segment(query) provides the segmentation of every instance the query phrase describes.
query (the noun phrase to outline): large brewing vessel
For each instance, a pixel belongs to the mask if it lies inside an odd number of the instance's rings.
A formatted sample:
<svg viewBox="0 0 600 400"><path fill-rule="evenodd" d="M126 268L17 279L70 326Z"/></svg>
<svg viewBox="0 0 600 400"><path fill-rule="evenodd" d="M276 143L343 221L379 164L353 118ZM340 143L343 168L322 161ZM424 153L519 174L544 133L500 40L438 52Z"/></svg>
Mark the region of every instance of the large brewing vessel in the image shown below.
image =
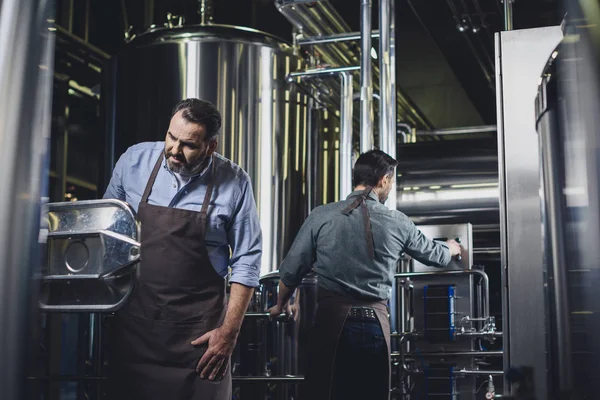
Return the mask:
<svg viewBox="0 0 600 400"><path fill-rule="evenodd" d="M138 142L164 140L173 107L180 99L195 97L213 102L221 112L223 121L217 151L242 167L250 176L259 213L263 237L263 258L261 274L275 270L289 247L308 212L307 196L308 118L306 95L298 91L296 86L285 81L286 74L304 68L302 60L293 54L290 47L281 40L269 34L247 28L212 24L152 29L133 39L106 67L105 103L108 126L106 178L110 176L110 172L119 156L130 146Z"/></svg>

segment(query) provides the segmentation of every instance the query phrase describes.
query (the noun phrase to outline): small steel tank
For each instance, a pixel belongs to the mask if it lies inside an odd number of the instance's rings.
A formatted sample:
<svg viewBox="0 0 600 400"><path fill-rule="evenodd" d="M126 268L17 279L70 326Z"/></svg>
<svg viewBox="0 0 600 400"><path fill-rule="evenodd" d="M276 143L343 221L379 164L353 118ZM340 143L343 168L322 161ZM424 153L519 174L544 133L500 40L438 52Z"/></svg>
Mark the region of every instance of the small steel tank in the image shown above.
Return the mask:
<svg viewBox="0 0 600 400"><path fill-rule="evenodd" d="M276 304L278 299L279 271L274 271L261 277L260 283L249 306L232 359L232 369L235 389L233 398L242 400L253 399L298 399L298 385L302 380L306 371L306 361L309 330L314 322L317 304L317 276L313 273L306 276L295 292L290 301L291 317L269 320L267 310Z"/></svg>

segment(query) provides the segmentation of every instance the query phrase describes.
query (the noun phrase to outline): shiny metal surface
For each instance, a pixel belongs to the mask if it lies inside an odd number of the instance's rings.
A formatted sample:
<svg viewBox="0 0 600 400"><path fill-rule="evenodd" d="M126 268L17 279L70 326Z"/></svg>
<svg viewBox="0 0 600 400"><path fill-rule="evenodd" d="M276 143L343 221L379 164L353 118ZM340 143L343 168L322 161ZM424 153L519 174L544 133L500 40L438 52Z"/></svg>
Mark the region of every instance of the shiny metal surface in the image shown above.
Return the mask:
<svg viewBox="0 0 600 400"><path fill-rule="evenodd" d="M473 239L472 226L468 223L454 225L423 225L417 226L427 237L442 241L449 239L459 240L465 249L461 259L454 259L452 263L443 270L425 265L413 260L410 272L395 273L395 277L398 281L398 288L402 288L400 305L398 309L398 323L402 328L402 332L393 336L401 338L397 348L397 356L404 372L401 381L409 384L410 399L426 394L426 384L421 377L413 376L415 371L422 371L431 363L449 363L455 365L457 375L468 376L455 381L455 400L474 400L478 382L470 375L477 375L478 363L474 357L489 355L502 356L503 352L492 352L488 353L481 351L479 340L493 341L496 337L494 318L490 316L490 279L484 271L471 268L473 252ZM453 285L455 292L454 304L452 314L455 326L454 340L432 342L424 335L425 327L425 287L432 285ZM482 289L480 293L474 291L476 282L481 284ZM396 386L400 387L402 382L397 382ZM467 372L458 374L458 370Z"/></svg>
<svg viewBox="0 0 600 400"><path fill-rule="evenodd" d="M308 164L307 95L299 91L297 86L288 84L285 79L289 73L304 70L302 61L293 55L287 45L274 36L250 29L212 24L204 26L190 26L174 29L157 29L141 35L126 45L123 51L107 67L106 74L111 84L107 92L114 90L114 98L107 97L107 108L114 114L109 122L109 139L114 139L114 156L110 164L131 145L143 141L163 140L169 121L172 107L182 98L197 97L213 102L221 112L223 122L217 151L242 167L250 175L259 212L263 237L262 274L276 269L308 213L306 184Z"/></svg>
<svg viewBox="0 0 600 400"><path fill-rule="evenodd" d="M338 182L337 193L333 201L346 198L352 191L352 170L353 140L353 77L350 72L361 68L354 66L349 67L323 68L312 69L287 74L286 81L291 82L298 78L310 82L312 78L316 78L332 76L340 76L339 111L336 112L340 119L339 128L334 128L335 133L339 130L338 163L334 168L334 174L340 175L337 179L334 175L334 182ZM315 133L308 129L308 158L312 161L313 155L323 141ZM316 186L331 185L325 178L322 183L312 177L308 179L311 188ZM318 168L318 164L306 163L313 166L311 169L315 170L328 168ZM322 125L313 118L308 118L313 125ZM329 128L325 126L321 129L326 132ZM309 196L316 194L309 191ZM324 205L328 201L323 201Z"/></svg>
<svg viewBox="0 0 600 400"><path fill-rule="evenodd" d="M360 81L361 86L360 95L360 153L363 153L374 148L373 124L374 120L373 95L373 72L371 55L372 5L372 0L361 0L360 11L361 22L360 27L361 36L360 45L361 50L360 57L361 62Z"/></svg>
<svg viewBox="0 0 600 400"><path fill-rule="evenodd" d="M471 223L475 225L497 223L499 219L498 161L496 140L488 139L460 139L454 140L403 144L398 147L397 208L419 224L430 223L438 224L461 223Z"/></svg>
<svg viewBox="0 0 600 400"><path fill-rule="evenodd" d="M505 359L505 368L512 366L533 366L536 391L538 398L547 398L546 355L546 336L540 332L546 332L544 293L544 273L540 267L542 263L540 202L539 197L539 160L534 103L540 76L547 59L563 36L559 26L496 33L496 63L499 166L500 190L502 268L504 272L505 289L504 298L504 345L508 355Z"/></svg>
<svg viewBox="0 0 600 400"><path fill-rule="evenodd" d="M39 268L40 250L38 239L42 201L47 195L46 177L47 169L47 153L49 145L53 69L54 63L54 36L52 32L55 1L1 0L0 5L0 145L5 151L0 160L0 283L0 363L0 392L3 400L19 400L25 398L26 384L25 379L26 363L36 355L34 326L37 322L37 292L34 277Z"/></svg>
<svg viewBox="0 0 600 400"><path fill-rule="evenodd" d="M548 355L551 363L549 390L556 398L594 399L600 390L600 382L595 378L599 372L600 347L597 340L600 300L598 293L600 250L598 244L600 237L599 179L600 175L598 134L600 101L600 87L598 25L594 23L600 16L599 8L585 8L584 2L566 1L568 15L564 21L564 38L556 49L547 55L548 62L541 76L536 105L537 127L540 142L542 181L541 179L542 222L544 237L544 266L549 271L547 279L549 332Z"/></svg>
<svg viewBox="0 0 600 400"><path fill-rule="evenodd" d="M49 203L44 207L45 231L39 235L45 238L47 255L42 264L40 306L44 311L61 311L104 312L117 310L124 304L132 291L140 258L140 227L130 206L123 202L115 200L90 200L77 202Z"/></svg>
<svg viewBox="0 0 600 400"><path fill-rule="evenodd" d="M361 32L351 32L347 33L332 34L326 36L304 37L301 33L297 37L297 43L301 45L305 45L327 43L334 43L342 41L355 41L360 40L361 36ZM378 30L373 30L371 34L371 38L379 38L380 34Z"/></svg>
<svg viewBox="0 0 600 400"><path fill-rule="evenodd" d="M320 37L347 33L351 33L351 29L335 9L329 1L323 0L315 2L275 0L275 4L280 13L292 24L295 29L305 37ZM319 54L319 63L331 66L341 66L354 65L361 55L348 41L336 42L310 44ZM432 129L432 124L400 87L396 87L398 119L405 121L420 129ZM373 93L379 93L379 67L373 60ZM355 73L355 92L360 93L359 75ZM358 3L354 6L359 7Z"/></svg>
<svg viewBox="0 0 600 400"><path fill-rule="evenodd" d="M379 42L379 57L378 55L380 73L379 77L380 85L379 132L379 144L378 148L396 159L397 138L396 119L396 79L395 66L396 62L395 55L395 0L379 0L379 26L381 32ZM396 182L394 181L391 191L385 205L392 209L396 209Z"/></svg>
<svg viewBox="0 0 600 400"><path fill-rule="evenodd" d="M554 377L558 382L558 387L561 392L572 391L573 383L571 332L569 298L567 244L566 240L567 228L565 221L567 218L566 199L564 195L565 186L563 146L559 131L559 121L556 113L560 112L556 104L558 100L557 73L555 64L552 57L550 63L545 69L536 101L536 123L539 137L541 214L543 260L548 278L546 282L548 286L547 301L549 325L549 345L555 347L550 353L550 361L556 371Z"/></svg>
<svg viewBox="0 0 600 400"><path fill-rule="evenodd" d="M292 383L303 379L305 372L309 330L313 323L317 305L317 276L309 273L302 281L290 301L291 316L270 321L266 318L245 318L232 359L232 369L234 381L288 382ZM279 279L278 270L261 277L259 286L256 290L250 304L246 315L261 315L277 303ZM297 387L290 385L280 385L275 387L259 386L240 387L240 399L262 399L273 398L282 399L297 398Z"/></svg>

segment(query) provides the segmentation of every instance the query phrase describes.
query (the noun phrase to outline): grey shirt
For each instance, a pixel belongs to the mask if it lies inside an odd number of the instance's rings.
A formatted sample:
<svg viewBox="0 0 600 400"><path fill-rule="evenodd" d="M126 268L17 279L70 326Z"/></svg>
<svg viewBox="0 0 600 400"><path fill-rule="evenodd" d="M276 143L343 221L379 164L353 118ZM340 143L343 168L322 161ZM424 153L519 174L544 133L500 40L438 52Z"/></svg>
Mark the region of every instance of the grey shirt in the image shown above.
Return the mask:
<svg viewBox="0 0 600 400"><path fill-rule="evenodd" d="M445 267L451 262L449 249L445 243L433 241L424 236L407 216L396 210L391 210L379 202L376 194L371 192L366 202L371 221L375 259L370 258L366 240L365 226L360 206L347 215L341 212L355 200L355 196L360 195L361 191L354 191L346 200L321 206L314 209L303 224L279 270L281 279L286 286L293 287L301 283L304 276L314 268L320 287L341 294L357 298L378 299L389 299L396 266L402 251L428 266Z"/></svg>

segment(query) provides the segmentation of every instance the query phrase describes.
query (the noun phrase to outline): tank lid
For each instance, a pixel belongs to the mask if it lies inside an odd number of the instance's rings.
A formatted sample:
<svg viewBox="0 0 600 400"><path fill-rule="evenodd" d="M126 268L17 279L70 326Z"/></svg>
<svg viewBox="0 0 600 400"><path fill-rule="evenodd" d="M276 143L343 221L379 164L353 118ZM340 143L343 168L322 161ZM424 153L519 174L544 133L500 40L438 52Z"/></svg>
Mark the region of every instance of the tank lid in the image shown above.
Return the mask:
<svg viewBox="0 0 600 400"><path fill-rule="evenodd" d="M243 41L261 44L277 48L286 49L290 47L288 43L282 39L272 34L250 28L238 26L218 24L212 24L208 25L186 25L179 27L170 28L166 27L152 28L139 35L130 42L130 45L139 46L144 46L163 43L187 41L191 41L201 39L213 39L239 41Z"/></svg>

